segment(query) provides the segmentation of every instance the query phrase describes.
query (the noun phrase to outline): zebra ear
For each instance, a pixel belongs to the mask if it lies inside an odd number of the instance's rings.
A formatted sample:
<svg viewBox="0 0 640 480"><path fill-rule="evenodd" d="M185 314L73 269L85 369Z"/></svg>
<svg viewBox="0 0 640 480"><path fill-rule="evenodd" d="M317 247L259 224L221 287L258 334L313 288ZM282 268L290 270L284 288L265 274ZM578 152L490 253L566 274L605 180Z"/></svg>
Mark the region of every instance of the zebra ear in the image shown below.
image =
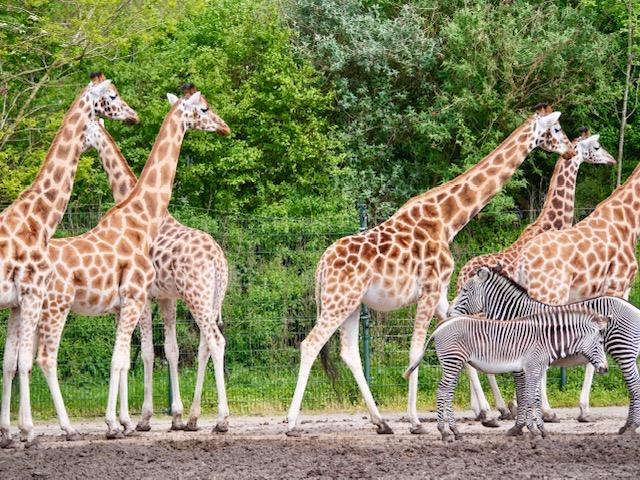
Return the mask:
<svg viewBox="0 0 640 480"><path fill-rule="evenodd" d="M487 268L486 267L482 267L477 270L477 275L482 281L486 281L489 277L489 272Z"/></svg>

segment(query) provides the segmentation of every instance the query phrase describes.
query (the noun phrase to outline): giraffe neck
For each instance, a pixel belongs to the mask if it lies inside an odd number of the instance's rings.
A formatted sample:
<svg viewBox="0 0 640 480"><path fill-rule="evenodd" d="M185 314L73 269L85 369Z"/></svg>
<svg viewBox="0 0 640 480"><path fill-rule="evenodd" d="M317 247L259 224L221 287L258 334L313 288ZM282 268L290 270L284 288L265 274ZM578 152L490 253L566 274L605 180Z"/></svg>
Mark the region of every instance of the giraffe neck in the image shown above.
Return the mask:
<svg viewBox="0 0 640 480"><path fill-rule="evenodd" d="M76 99L64 117L61 125L31 186L21 193L4 214L16 214L27 220L33 233L41 233L43 241L47 242L53 235L66 209L71 193L85 134L85 129L89 121L94 121L94 114L92 102L86 88Z"/></svg>
<svg viewBox="0 0 640 480"><path fill-rule="evenodd" d="M530 117L493 151L476 165L454 179L408 202L399 212L413 207L418 203L434 203L439 210L439 219L442 224L444 237L450 242L455 236L493 197L512 175L536 145L535 125L533 117Z"/></svg>
<svg viewBox="0 0 640 480"><path fill-rule="evenodd" d="M635 239L640 233L640 162L625 182L614 190L612 194L606 199L599 203L591 214L581 222L594 222L605 221L617 227L624 229L627 234L629 230L634 234L627 237L635 243Z"/></svg>
<svg viewBox="0 0 640 480"><path fill-rule="evenodd" d="M171 197L174 178L181 146L186 130L181 120L182 112L181 105L176 103L165 118L156 139L149 157L138 180L126 199L120 202L103 217L103 221L109 222L114 215L123 214L124 221L135 224L137 229L144 229L151 238L155 237Z"/></svg>
<svg viewBox="0 0 640 480"><path fill-rule="evenodd" d="M527 241L537 235L545 231L554 229L559 230L571 227L573 222L575 203L575 188L579 165L577 157L565 158L561 156L557 162L549 185L542 209L537 219L525 229L519 240L523 239Z"/></svg>
<svg viewBox="0 0 640 480"><path fill-rule="evenodd" d="M98 144L96 148L109 181L114 199L117 203L123 201L135 187L137 179L113 138L103 126L100 126L103 138Z"/></svg>

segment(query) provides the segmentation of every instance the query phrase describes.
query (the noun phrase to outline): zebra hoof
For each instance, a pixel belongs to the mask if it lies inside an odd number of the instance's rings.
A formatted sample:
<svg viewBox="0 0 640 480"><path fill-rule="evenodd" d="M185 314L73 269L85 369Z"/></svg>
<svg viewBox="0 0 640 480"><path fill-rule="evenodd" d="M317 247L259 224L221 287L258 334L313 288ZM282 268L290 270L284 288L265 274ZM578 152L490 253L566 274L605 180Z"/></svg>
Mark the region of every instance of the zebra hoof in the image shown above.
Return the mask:
<svg viewBox="0 0 640 480"><path fill-rule="evenodd" d="M550 412L552 413L543 413L543 421L546 423L560 423L560 421L555 412Z"/></svg>
<svg viewBox="0 0 640 480"><path fill-rule="evenodd" d="M583 423L591 423L593 422L589 416L581 414L577 419L578 422Z"/></svg>
<svg viewBox="0 0 640 480"><path fill-rule="evenodd" d="M506 432L506 436L510 436L513 437L518 436L522 436L523 434L523 428L520 426L515 425Z"/></svg>
<svg viewBox="0 0 640 480"><path fill-rule="evenodd" d="M461 441L463 439L463 435L461 433L457 432L455 433L454 434L454 439L457 441Z"/></svg>
<svg viewBox="0 0 640 480"><path fill-rule="evenodd" d="M296 438L301 436L302 434L301 430L294 428L295 429L287 430L285 433L286 436Z"/></svg>
<svg viewBox="0 0 640 480"><path fill-rule="evenodd" d="M378 425L377 426L377 431L376 429L377 434L385 435L392 434L394 433L390 426L384 421L383 421Z"/></svg>
<svg viewBox="0 0 640 480"><path fill-rule="evenodd" d="M124 434L123 432L119 430L114 430L116 431L108 431L106 434L106 438L110 440L116 439L120 439L124 438Z"/></svg>
<svg viewBox="0 0 640 480"><path fill-rule="evenodd" d="M410 433L413 434L417 435L428 434L428 433L423 424L419 424L419 425L414 427L410 427ZM444 442L444 437L443 440Z"/></svg>
<svg viewBox="0 0 640 480"><path fill-rule="evenodd" d="M24 446L25 449L39 449L40 447L40 442L37 438L37 437L30 440L25 441Z"/></svg>
<svg viewBox="0 0 640 480"><path fill-rule="evenodd" d="M515 420L515 418L512 413L508 408L504 408L499 409L500 413L500 415L497 420Z"/></svg>
<svg viewBox="0 0 640 480"><path fill-rule="evenodd" d="M496 428L500 426L497 420L493 418L482 421L481 424L485 427L492 428Z"/></svg>
<svg viewBox="0 0 640 480"><path fill-rule="evenodd" d="M627 424L625 425L619 429L618 434L623 435L621 434L631 435L635 435L636 433L636 429L637 429L639 425L635 424Z"/></svg>

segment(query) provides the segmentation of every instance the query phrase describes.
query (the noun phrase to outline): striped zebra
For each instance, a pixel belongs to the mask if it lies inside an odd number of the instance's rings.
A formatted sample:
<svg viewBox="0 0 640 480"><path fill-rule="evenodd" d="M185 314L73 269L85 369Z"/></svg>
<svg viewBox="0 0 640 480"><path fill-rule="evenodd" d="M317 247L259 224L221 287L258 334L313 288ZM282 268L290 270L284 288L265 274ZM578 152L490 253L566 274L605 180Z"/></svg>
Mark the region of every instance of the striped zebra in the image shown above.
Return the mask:
<svg viewBox="0 0 640 480"><path fill-rule="evenodd" d="M515 425L508 433L513 435L521 434L524 424L534 434L534 421L542 436L546 436L542 415L538 415L542 375L551 364L558 360L577 355L584 355L600 373L607 370L607 362L603 344L602 332L608 323L606 318L590 311L566 309L562 311L547 311L507 321L500 321L468 316L455 317L439 325L426 343L433 339L442 370L442 376L437 391L437 421L442 440L446 441L449 435L445 427L445 415L448 419L448 425L456 440L462 438L456 426L452 405L453 393L461 370L467 363L486 373L516 373L519 407ZM419 360L411 365L404 375L406 379L418 366L425 352Z"/></svg>
<svg viewBox="0 0 640 480"><path fill-rule="evenodd" d="M640 309L622 298L610 296L602 296L576 302L563 306L553 306L539 302L529 297L525 289L497 269L481 267L461 290L450 306L449 315L461 315L484 314L488 319L505 320L542 311L552 312L569 308L587 308L611 319L604 335L605 349L619 365L629 392L630 399L628 416L625 425L619 429L619 433L633 433L640 425L640 375L638 370L637 359L640 352ZM580 414L579 421L588 421L589 397L593 376L593 368L587 364L583 386L580 398ZM497 402L504 404L494 379L490 378L490 383L495 384L494 396ZM549 408L544 382L542 388L543 407Z"/></svg>

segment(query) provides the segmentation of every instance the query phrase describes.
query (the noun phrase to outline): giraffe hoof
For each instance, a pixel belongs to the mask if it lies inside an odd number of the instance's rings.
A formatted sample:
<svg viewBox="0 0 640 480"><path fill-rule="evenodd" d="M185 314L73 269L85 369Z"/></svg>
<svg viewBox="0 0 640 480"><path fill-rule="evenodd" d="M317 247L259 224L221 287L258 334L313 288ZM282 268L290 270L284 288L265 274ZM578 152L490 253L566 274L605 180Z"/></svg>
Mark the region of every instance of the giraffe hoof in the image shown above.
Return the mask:
<svg viewBox="0 0 640 480"><path fill-rule="evenodd" d="M194 432L199 430L199 428L197 425L197 420L189 420L184 429L186 431Z"/></svg>
<svg viewBox="0 0 640 480"><path fill-rule="evenodd" d="M172 421L172 423L170 429L172 431L182 431L187 430L187 425L180 421L181 422ZM197 425L195 428L196 428L197 431Z"/></svg>
<svg viewBox="0 0 640 480"><path fill-rule="evenodd" d="M508 408L511 413L512 419L516 419L517 417L517 405L514 401L510 401L508 405Z"/></svg>
<svg viewBox="0 0 640 480"><path fill-rule="evenodd" d="M286 436L291 437L299 437L303 434L302 433L299 429L295 428L294 429L288 430L285 433Z"/></svg>
<svg viewBox="0 0 640 480"><path fill-rule="evenodd" d="M81 440L82 437L81 436L77 431L73 431L71 432L67 432L65 436L66 441L77 441Z"/></svg>
<svg viewBox="0 0 640 480"><path fill-rule="evenodd" d="M26 440L24 443L24 448L27 449L39 449L40 447L40 443L38 439L34 438L30 440Z"/></svg>
<svg viewBox="0 0 640 480"><path fill-rule="evenodd" d="M484 421L487 419L487 415L485 411L480 411L475 418L475 421L483 422Z"/></svg>
<svg viewBox="0 0 640 480"><path fill-rule="evenodd" d="M515 418L510 410L506 408L501 408L500 410L499 408L500 414L500 415L497 420L515 420Z"/></svg>
<svg viewBox="0 0 640 480"><path fill-rule="evenodd" d="M394 433L390 426L384 421L383 421L378 425L377 426L377 431L376 429L377 434L381 434L385 435Z"/></svg>
<svg viewBox="0 0 640 480"><path fill-rule="evenodd" d="M147 422L141 422L136 425L135 430L139 432L147 432L151 430L151 427L149 423Z"/></svg>
<svg viewBox="0 0 640 480"><path fill-rule="evenodd" d="M560 423L560 421L555 412L551 412L553 413L543 413L543 421L546 423Z"/></svg>
<svg viewBox="0 0 640 480"><path fill-rule="evenodd" d="M123 432L119 430L114 430L116 431L108 431L106 434L106 438L111 440L114 439L119 439L124 438L124 434Z"/></svg>
<svg viewBox="0 0 640 480"><path fill-rule="evenodd" d="M0 449L4 449L9 448L12 446L13 442L12 438L10 436L8 437L4 437L0 439Z"/></svg>
<svg viewBox="0 0 640 480"><path fill-rule="evenodd" d="M418 435L427 434L428 434L428 432L425 428L423 424L419 424L418 426L412 427L410 429L410 433ZM445 441L444 437L443 440L444 441Z"/></svg>
<svg viewBox="0 0 640 480"><path fill-rule="evenodd" d="M578 422L583 423L591 423L594 421L587 415L585 415L581 414L577 419Z"/></svg>
<svg viewBox="0 0 640 480"><path fill-rule="evenodd" d="M228 432L228 423L225 421L217 424L216 425L213 429L213 433L224 433Z"/></svg>
<svg viewBox="0 0 640 480"><path fill-rule="evenodd" d="M481 423L484 427L491 428L496 428L500 426L500 425L497 420L492 418L493 419L488 419L481 422Z"/></svg>

